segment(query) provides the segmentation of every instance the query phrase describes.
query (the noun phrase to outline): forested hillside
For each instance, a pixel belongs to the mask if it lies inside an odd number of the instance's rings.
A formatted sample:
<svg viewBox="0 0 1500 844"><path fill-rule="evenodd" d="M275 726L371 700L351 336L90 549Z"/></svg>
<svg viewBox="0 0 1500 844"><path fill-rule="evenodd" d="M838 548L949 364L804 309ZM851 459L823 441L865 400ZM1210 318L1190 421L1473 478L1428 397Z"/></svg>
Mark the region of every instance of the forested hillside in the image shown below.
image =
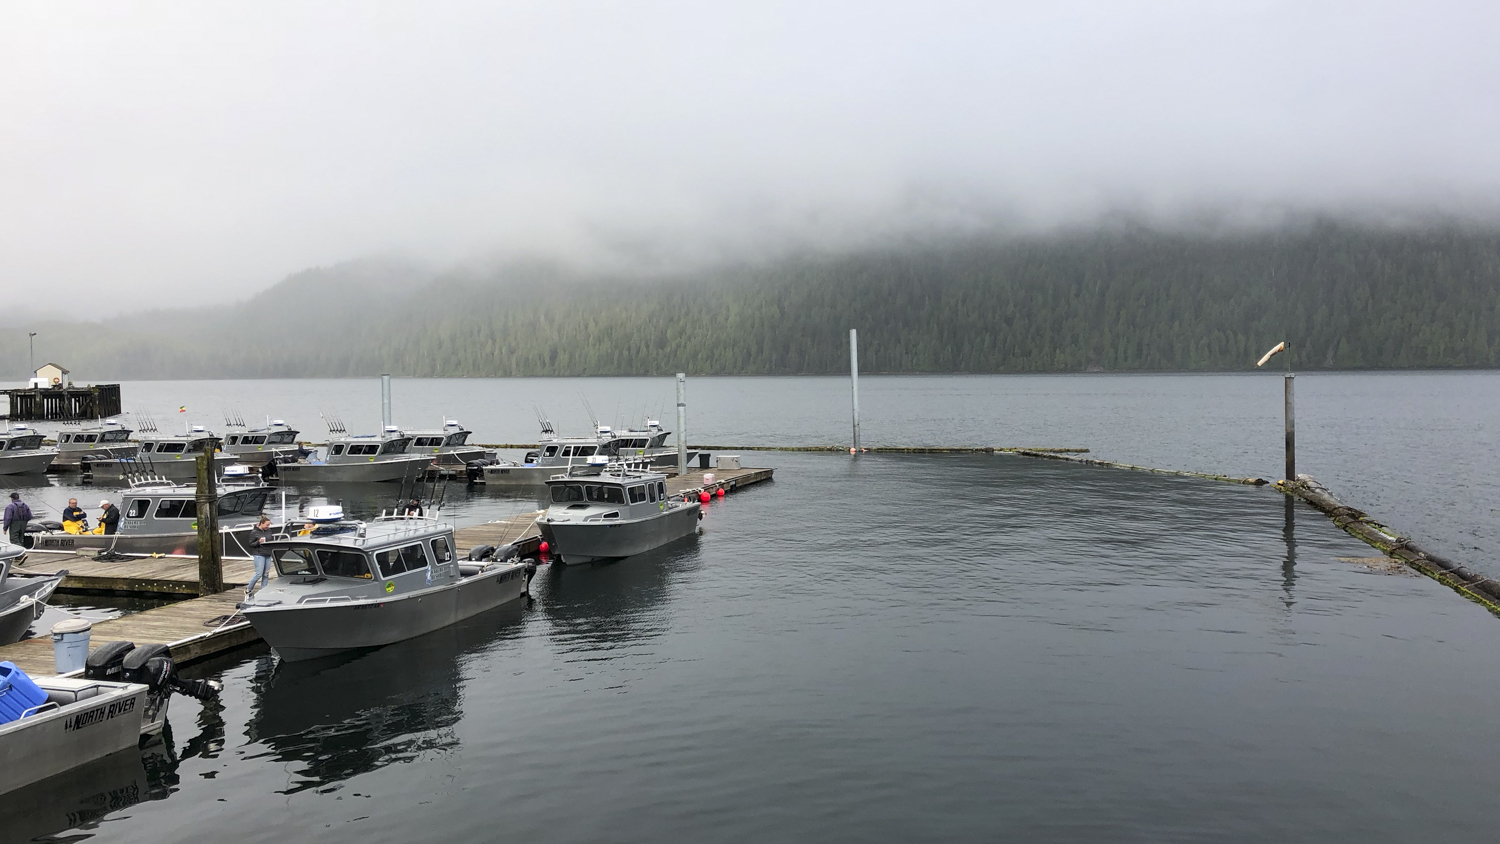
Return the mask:
<svg viewBox="0 0 1500 844"><path fill-rule="evenodd" d="M411 267L361 262L299 274L243 305L227 304L207 314L160 314L83 328L54 326L68 335L68 351L51 353L91 380L111 378L347 376L385 373L418 376L832 373L847 370L847 329L860 329L862 370L870 372L1058 372L1090 370L1244 370L1275 341L1290 339L1299 369L1500 366L1500 230L1455 227L1397 231L1324 225L1296 231L1212 237L1133 231L1020 240L968 239L832 256L810 256L654 278L580 277L542 266L514 267L491 274L428 274ZM4 350L24 368L24 332Z"/></svg>

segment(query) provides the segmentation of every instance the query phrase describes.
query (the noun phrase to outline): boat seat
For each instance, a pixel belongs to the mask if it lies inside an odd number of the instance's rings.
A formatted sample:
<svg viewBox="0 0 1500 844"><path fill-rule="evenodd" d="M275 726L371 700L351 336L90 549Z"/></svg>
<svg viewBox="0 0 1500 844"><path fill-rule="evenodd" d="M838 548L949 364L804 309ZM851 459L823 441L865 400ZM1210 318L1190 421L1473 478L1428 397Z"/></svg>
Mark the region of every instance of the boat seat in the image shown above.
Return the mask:
<svg viewBox="0 0 1500 844"><path fill-rule="evenodd" d="M458 570L461 577L468 577L479 574L483 570L484 565L480 563L459 563Z"/></svg>
<svg viewBox="0 0 1500 844"><path fill-rule="evenodd" d="M101 690L100 685L94 681L63 678L49 678L36 683L46 694L48 701L63 706L97 696Z"/></svg>

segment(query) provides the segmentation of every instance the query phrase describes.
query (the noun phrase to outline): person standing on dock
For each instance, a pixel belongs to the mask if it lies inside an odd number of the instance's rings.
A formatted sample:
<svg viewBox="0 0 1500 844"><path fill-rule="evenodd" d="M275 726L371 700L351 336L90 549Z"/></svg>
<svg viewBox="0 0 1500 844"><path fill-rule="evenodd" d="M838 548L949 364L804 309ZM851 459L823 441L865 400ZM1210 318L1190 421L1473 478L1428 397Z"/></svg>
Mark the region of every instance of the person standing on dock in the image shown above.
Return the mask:
<svg viewBox="0 0 1500 844"><path fill-rule="evenodd" d="M117 531L120 518L119 510L107 499L100 502L102 512L99 518L99 525L102 529L104 535L114 535Z"/></svg>
<svg viewBox="0 0 1500 844"><path fill-rule="evenodd" d="M271 559L268 550L263 547L275 535L270 526L270 519L263 515L250 533L252 558L254 562L254 572L250 581L246 586L245 595L247 600L253 597L255 592L269 584L269 572Z"/></svg>
<svg viewBox="0 0 1500 844"><path fill-rule="evenodd" d="M4 511L3 520L3 525L7 532L11 544L24 547L24 539L27 525L33 516L29 506L20 500L20 494L13 491L10 495L11 502Z"/></svg>

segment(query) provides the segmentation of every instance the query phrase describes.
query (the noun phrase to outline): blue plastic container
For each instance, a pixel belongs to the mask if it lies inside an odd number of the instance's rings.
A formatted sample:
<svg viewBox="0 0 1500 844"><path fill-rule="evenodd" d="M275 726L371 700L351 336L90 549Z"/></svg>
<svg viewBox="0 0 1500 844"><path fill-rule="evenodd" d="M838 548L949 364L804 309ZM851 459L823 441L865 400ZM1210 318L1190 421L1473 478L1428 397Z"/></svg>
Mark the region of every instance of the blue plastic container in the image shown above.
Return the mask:
<svg viewBox="0 0 1500 844"><path fill-rule="evenodd" d="M18 720L26 710L41 705L47 701L46 692L41 689L20 669L11 662L0 662L0 724Z"/></svg>

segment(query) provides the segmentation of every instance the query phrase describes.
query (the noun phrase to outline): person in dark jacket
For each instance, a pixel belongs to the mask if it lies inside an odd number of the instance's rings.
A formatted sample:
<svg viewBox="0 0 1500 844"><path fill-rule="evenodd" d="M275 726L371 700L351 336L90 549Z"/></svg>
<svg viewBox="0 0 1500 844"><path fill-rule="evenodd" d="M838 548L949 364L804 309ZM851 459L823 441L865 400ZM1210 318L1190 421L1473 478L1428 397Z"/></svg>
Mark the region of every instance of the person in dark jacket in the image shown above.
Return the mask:
<svg viewBox="0 0 1500 844"><path fill-rule="evenodd" d="M8 534L9 540L12 544L24 547L24 541L27 524L33 517L30 507L20 500L20 494L13 491L10 495L11 502L4 511L3 518L3 525Z"/></svg>
<svg viewBox="0 0 1500 844"><path fill-rule="evenodd" d="M410 517L424 517L424 510L417 499L412 498L401 514Z"/></svg>
<svg viewBox="0 0 1500 844"><path fill-rule="evenodd" d="M253 597L254 593L269 583L269 573L271 560L269 550L263 547L271 539L275 532L270 528L270 519L263 515L250 533L250 548L254 563L254 574L246 587L245 594L247 600Z"/></svg>
<svg viewBox="0 0 1500 844"><path fill-rule="evenodd" d="M102 511L99 517L99 523L103 528L104 535L114 535L117 531L120 518L120 514L117 508L108 500L101 500L100 505Z"/></svg>
<svg viewBox="0 0 1500 844"><path fill-rule="evenodd" d="M62 511L61 519L67 532L74 533L87 533L87 516L85 511L78 506L77 498L70 498L67 507ZM74 527L70 530L66 524L70 522L74 523Z"/></svg>

